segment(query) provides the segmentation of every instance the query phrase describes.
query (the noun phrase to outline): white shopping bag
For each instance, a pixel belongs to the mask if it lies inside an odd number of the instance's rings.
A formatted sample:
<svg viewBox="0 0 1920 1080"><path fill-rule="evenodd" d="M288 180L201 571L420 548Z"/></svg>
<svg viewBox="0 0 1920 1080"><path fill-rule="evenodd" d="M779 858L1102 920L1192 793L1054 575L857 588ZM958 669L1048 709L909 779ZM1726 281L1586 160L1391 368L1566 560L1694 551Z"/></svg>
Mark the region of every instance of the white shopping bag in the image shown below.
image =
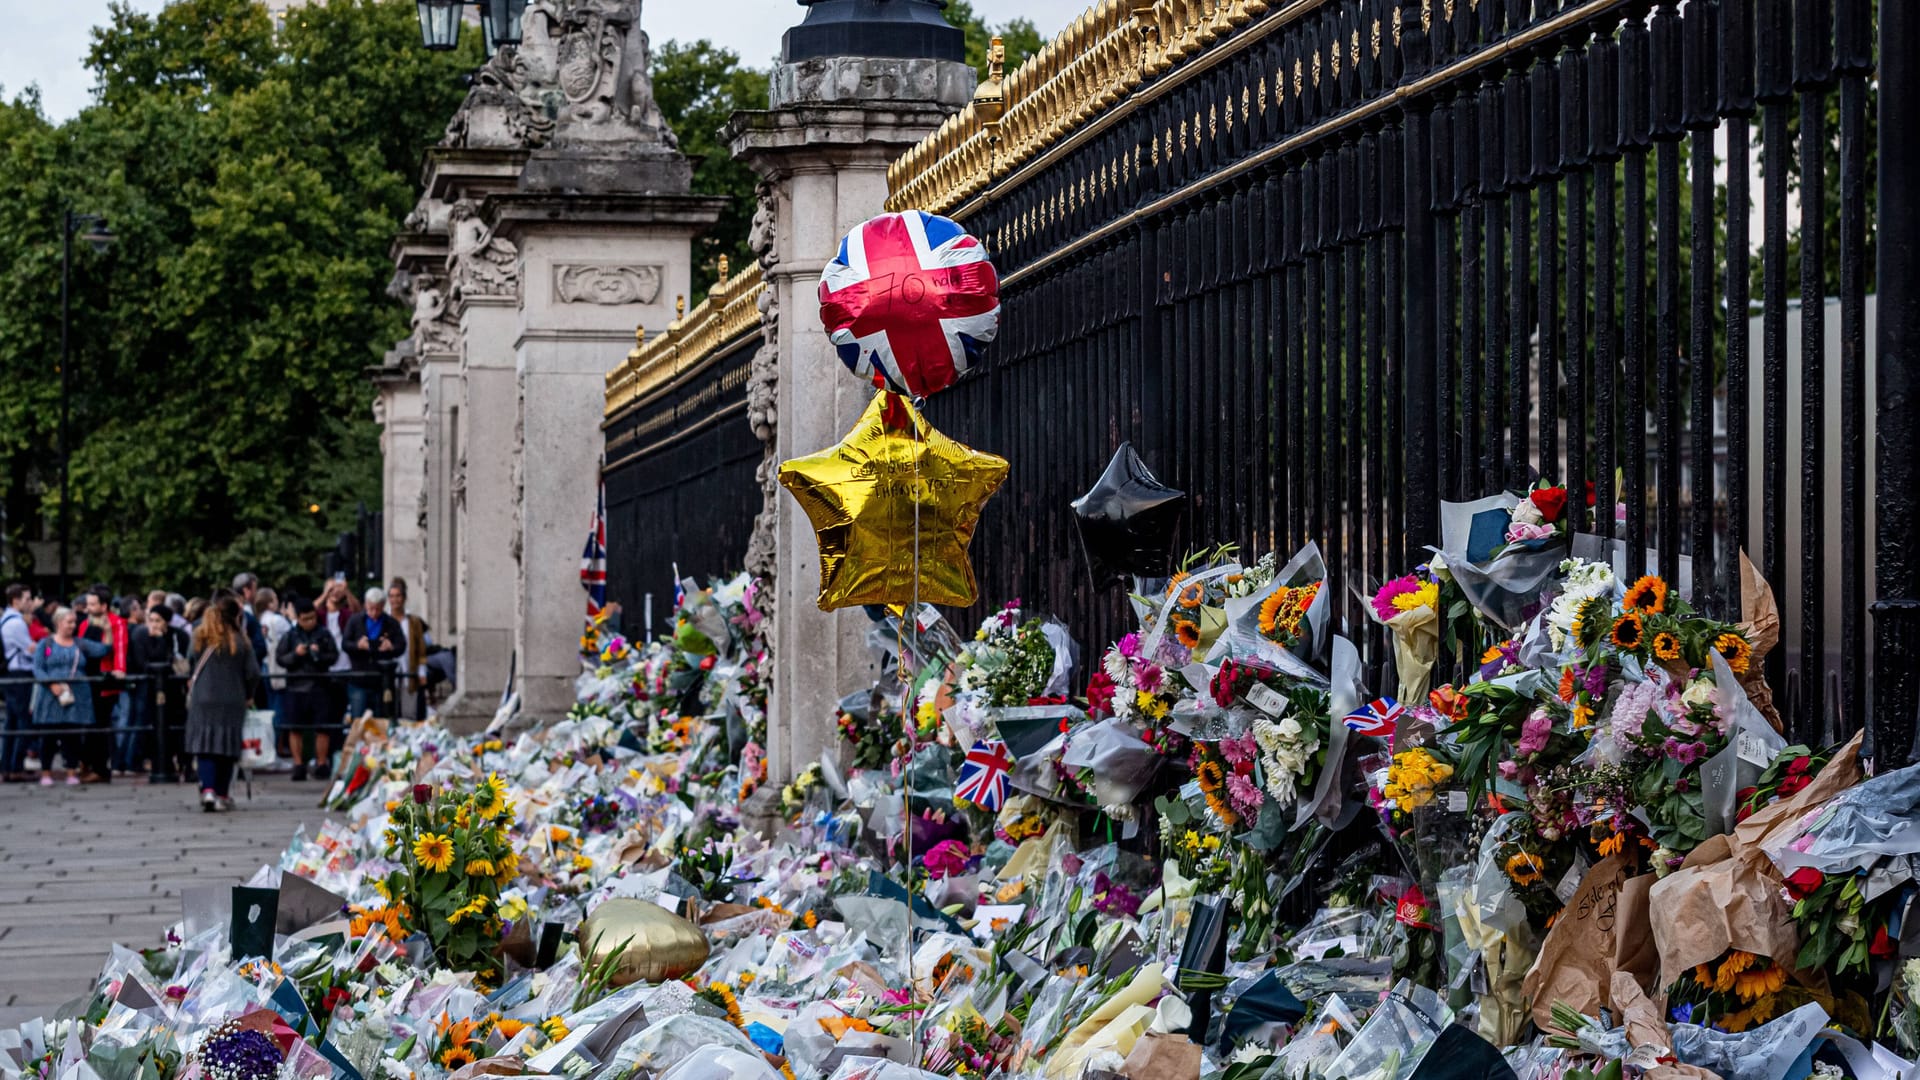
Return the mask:
<svg viewBox="0 0 1920 1080"><path fill-rule="evenodd" d="M243 725L241 765L250 770L261 770L271 767L276 761L276 739L273 725L274 713L270 710L248 710Z"/></svg>

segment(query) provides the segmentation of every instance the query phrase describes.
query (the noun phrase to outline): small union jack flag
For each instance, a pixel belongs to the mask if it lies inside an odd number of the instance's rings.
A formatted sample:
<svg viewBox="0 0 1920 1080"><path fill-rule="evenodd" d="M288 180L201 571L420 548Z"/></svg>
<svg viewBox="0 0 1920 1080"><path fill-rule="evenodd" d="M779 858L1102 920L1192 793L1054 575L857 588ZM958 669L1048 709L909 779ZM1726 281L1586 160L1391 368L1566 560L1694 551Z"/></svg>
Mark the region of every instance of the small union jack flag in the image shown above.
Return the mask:
<svg viewBox="0 0 1920 1080"><path fill-rule="evenodd" d="M962 764L955 790L956 799L967 801L987 810L998 810L1006 799L1009 787L1009 773L1014 763L1006 742L998 740L978 740L971 748Z"/></svg>
<svg viewBox="0 0 1920 1080"><path fill-rule="evenodd" d="M583 552L580 573L581 583L587 594L587 618L589 622L596 618L606 603L607 572L605 488L603 482L599 485L596 503L587 540Z"/></svg>
<svg viewBox="0 0 1920 1080"><path fill-rule="evenodd" d="M1362 735L1382 737L1389 737L1395 732L1398 720L1405 712L1405 708L1392 697L1383 696L1369 702L1345 717L1344 722L1348 728Z"/></svg>
<svg viewBox="0 0 1920 1080"><path fill-rule="evenodd" d="M924 397L951 385L996 335L999 321L998 279L984 246L952 220L920 211L883 214L856 227L842 242L835 258L826 265L818 290L823 323L844 364L857 375L913 397Z"/></svg>

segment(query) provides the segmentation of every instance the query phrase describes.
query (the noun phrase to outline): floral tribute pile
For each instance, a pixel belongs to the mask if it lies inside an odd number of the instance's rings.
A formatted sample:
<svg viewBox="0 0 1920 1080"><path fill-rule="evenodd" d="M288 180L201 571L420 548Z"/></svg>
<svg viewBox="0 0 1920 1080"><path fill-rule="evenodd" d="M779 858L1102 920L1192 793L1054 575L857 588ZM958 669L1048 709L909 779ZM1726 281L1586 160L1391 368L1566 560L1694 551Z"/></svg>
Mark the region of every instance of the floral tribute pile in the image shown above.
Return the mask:
<svg viewBox="0 0 1920 1080"><path fill-rule="evenodd" d="M1920 1044L1920 934L1906 932L1920 838L1916 768L1871 775L1858 744L1792 746L1779 732L1762 669L1778 623L1756 577L1733 622L1705 612L1660 576L1624 577L1600 541L1566 530L1564 491L1545 484L1506 500L1480 545L1453 544L1366 595L1370 623L1342 628L1319 551L1243 559L1231 546L1194 552L1168 580L1136 580L1128 632L1084 650L1066 624L1013 600L963 634L936 611L871 610L877 680L810 727L839 737L790 775L770 775L767 620L761 585L745 576L687 587L669 636L639 642L600 622L583 636L579 702L567 716L462 737L430 724L357 729L329 803L339 817L248 884L281 890L283 918L270 944L248 953L226 912L189 912L162 948L113 951L91 999L0 1036L0 1078L421 1078L505 1075L704 1080L927 1080L933 1077L1128 1080L1692 1077L1908 1076ZM607 947L604 904L653 903L706 938L706 960L665 981L628 980L654 957L642 938Z"/></svg>

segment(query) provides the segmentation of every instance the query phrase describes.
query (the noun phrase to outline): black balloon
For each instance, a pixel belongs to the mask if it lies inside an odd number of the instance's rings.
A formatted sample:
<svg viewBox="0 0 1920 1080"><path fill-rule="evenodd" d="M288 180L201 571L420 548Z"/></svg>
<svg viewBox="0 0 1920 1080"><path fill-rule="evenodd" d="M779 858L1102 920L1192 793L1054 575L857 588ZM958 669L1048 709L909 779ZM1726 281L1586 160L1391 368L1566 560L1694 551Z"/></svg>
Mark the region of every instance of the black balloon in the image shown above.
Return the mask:
<svg viewBox="0 0 1920 1080"><path fill-rule="evenodd" d="M1095 587L1126 580L1127 576L1162 577L1169 573L1170 547L1188 498L1185 493L1160 483L1129 443L1122 443L1094 488L1072 503Z"/></svg>

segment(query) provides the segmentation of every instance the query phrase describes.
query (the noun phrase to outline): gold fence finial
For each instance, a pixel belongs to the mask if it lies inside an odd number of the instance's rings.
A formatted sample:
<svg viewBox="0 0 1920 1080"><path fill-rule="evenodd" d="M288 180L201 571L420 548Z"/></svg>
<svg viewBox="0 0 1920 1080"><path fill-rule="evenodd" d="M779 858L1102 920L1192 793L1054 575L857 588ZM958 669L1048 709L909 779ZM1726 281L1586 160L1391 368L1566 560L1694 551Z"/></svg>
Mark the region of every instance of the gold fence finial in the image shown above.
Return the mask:
<svg viewBox="0 0 1920 1080"><path fill-rule="evenodd" d="M718 280L714 288L718 289L724 286L730 276L730 269L729 258L726 254L722 254L718 257L717 266Z"/></svg>
<svg viewBox="0 0 1920 1080"><path fill-rule="evenodd" d="M676 315L675 320L676 324L684 319L686 308L686 298L684 294L676 294L675 309Z"/></svg>
<svg viewBox="0 0 1920 1080"><path fill-rule="evenodd" d="M1004 68L1005 50L1002 37L996 34L991 40L987 55L987 77L978 85L972 99L976 113L987 126L997 125L1005 111L1006 99L1005 72Z"/></svg>

